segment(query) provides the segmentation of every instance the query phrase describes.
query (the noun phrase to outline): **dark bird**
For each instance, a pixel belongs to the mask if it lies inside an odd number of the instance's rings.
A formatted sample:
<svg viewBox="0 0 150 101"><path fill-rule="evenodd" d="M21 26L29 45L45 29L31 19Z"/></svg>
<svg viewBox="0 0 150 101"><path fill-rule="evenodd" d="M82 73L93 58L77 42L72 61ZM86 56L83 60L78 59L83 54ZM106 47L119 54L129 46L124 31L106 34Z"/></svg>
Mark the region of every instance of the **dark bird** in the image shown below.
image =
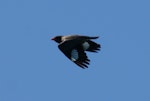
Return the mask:
<svg viewBox="0 0 150 101"><path fill-rule="evenodd" d="M67 57L72 61L79 66L84 69L84 68L88 68L87 64L88 66L90 61L88 58L85 52L85 51L92 52L98 52L100 50L101 46L101 45L96 43L90 40L99 38L97 36L95 37L86 36L76 35L69 35L67 36L57 36L51 39L52 40L53 40L59 44L58 47L64 54Z"/></svg>

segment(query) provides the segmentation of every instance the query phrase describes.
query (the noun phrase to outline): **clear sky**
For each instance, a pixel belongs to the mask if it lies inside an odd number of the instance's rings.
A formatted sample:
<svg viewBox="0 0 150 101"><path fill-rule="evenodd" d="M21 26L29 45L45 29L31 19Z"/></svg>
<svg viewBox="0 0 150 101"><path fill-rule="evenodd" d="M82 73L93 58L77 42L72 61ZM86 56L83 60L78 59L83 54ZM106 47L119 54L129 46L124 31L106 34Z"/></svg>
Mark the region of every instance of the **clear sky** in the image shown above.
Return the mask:
<svg viewBox="0 0 150 101"><path fill-rule="evenodd" d="M150 101L150 0L0 0L0 101ZM100 36L100 38L94 41L101 44L103 49L98 53L88 53L89 58L91 59L91 63L88 69L82 69L78 67L64 56L59 50L56 43L49 39L57 35L67 35L69 34L77 34L93 36Z"/></svg>

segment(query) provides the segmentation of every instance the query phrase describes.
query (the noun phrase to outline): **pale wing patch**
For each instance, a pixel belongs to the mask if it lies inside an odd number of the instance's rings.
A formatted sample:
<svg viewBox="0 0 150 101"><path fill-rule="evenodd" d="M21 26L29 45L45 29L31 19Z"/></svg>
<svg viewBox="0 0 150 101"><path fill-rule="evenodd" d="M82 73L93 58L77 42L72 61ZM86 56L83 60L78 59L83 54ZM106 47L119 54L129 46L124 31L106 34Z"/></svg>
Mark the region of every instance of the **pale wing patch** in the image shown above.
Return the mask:
<svg viewBox="0 0 150 101"><path fill-rule="evenodd" d="M77 50L73 49L71 52L71 59L72 61L76 61L79 57L78 52Z"/></svg>
<svg viewBox="0 0 150 101"><path fill-rule="evenodd" d="M84 42L82 45L84 50L87 50L90 46L88 42Z"/></svg>

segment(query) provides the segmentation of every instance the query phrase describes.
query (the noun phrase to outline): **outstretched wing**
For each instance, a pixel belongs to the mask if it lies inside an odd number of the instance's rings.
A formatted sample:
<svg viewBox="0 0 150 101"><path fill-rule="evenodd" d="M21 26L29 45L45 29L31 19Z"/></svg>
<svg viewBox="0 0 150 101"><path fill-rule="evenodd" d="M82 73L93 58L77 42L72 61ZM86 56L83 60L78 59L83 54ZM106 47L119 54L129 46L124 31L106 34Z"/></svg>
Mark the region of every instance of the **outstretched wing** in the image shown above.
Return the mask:
<svg viewBox="0 0 150 101"><path fill-rule="evenodd" d="M58 45L58 47L64 54L66 56L77 65L81 67L82 68L88 68L87 64L88 66L90 61L88 58L86 54L83 49L82 45L80 41L72 40L68 40L66 41L65 41Z"/></svg>

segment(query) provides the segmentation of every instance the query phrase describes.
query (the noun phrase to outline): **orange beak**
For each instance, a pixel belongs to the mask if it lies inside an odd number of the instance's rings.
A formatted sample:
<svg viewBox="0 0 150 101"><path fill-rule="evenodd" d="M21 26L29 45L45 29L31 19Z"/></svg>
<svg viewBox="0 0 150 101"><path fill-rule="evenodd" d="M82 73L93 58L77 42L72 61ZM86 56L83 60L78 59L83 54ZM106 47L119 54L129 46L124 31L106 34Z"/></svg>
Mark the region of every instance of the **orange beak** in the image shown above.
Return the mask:
<svg viewBox="0 0 150 101"><path fill-rule="evenodd" d="M51 38L51 40L55 40L55 38Z"/></svg>

